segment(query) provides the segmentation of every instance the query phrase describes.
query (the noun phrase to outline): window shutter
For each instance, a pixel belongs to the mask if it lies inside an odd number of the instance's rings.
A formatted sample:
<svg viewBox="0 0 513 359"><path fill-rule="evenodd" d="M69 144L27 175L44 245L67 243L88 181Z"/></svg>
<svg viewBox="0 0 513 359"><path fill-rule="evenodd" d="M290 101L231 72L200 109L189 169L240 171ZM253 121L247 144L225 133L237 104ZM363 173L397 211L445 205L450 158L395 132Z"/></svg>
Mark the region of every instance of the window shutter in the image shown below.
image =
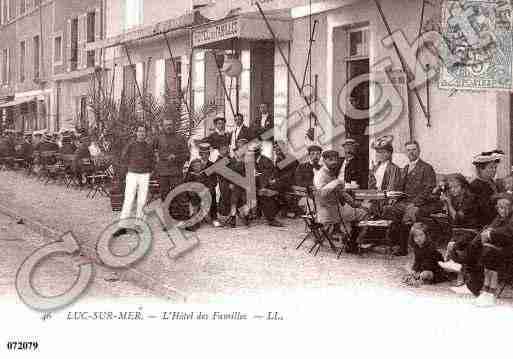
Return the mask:
<svg viewBox="0 0 513 359"><path fill-rule="evenodd" d="M101 40L102 32L102 24L103 20L102 18L100 9L96 9L95 12L95 41L97 41ZM100 53L102 52L98 49L96 50L95 51L95 66L100 66L101 64Z"/></svg>
<svg viewBox="0 0 513 359"><path fill-rule="evenodd" d="M71 70L71 40L72 36L71 31L71 20L67 20L66 43L66 49L64 58L66 59L67 67L67 71L70 72Z"/></svg>
<svg viewBox="0 0 513 359"><path fill-rule="evenodd" d="M11 48L8 48L7 51L8 51L7 62L7 83L10 84L12 79L11 58L12 54L11 52Z"/></svg>
<svg viewBox="0 0 513 359"><path fill-rule="evenodd" d="M87 61L85 49L85 45L87 38L87 14L81 14L78 19L78 59L77 68L80 69L85 68Z"/></svg>

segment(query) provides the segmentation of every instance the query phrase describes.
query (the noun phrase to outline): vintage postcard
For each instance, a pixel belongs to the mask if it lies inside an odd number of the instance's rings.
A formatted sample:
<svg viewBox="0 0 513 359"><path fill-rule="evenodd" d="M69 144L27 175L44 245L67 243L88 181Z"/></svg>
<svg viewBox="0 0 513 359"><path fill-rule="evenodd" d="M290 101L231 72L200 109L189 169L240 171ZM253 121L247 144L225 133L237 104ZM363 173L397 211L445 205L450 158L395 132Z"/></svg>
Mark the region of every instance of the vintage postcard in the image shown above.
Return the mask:
<svg viewBox="0 0 513 359"><path fill-rule="evenodd" d="M78 358L193 357L365 357L509 357L513 317L513 142L512 1L480 0L0 0L0 357Z"/></svg>

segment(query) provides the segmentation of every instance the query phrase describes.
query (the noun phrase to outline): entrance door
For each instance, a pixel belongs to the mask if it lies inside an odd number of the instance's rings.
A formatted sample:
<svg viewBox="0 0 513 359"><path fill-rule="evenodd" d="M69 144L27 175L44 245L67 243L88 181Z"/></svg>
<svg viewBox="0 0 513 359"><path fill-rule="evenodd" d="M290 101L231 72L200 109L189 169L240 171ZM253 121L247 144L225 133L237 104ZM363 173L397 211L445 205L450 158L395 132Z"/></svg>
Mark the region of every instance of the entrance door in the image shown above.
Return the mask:
<svg viewBox="0 0 513 359"><path fill-rule="evenodd" d="M359 144L359 156L364 159L365 163L369 163L369 136L365 132L369 125L369 118L363 119L353 119L346 116L345 123L345 129L348 137L355 139ZM352 91L350 100L354 107L359 110L369 110L369 82L365 81L358 84ZM350 80L358 76L369 73L369 59L359 59L357 60L347 60L347 79Z"/></svg>
<svg viewBox="0 0 513 359"><path fill-rule="evenodd" d="M259 105L262 103L267 103L271 115L273 115L274 101L274 43L269 41L256 41L251 43L251 49L250 58L251 62L250 99L250 123L253 125L259 116Z"/></svg>

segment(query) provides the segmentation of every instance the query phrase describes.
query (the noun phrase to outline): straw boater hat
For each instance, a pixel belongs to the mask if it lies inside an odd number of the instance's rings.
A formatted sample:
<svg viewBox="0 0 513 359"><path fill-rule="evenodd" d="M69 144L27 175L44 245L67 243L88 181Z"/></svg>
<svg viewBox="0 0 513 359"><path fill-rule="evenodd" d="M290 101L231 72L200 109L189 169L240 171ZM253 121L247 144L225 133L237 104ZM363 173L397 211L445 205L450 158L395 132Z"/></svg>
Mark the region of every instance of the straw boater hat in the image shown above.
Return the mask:
<svg viewBox="0 0 513 359"><path fill-rule="evenodd" d="M340 155L338 151L334 150L327 150L322 153L322 155L323 159L334 158L334 157L339 158Z"/></svg>
<svg viewBox="0 0 513 359"><path fill-rule="evenodd" d="M200 145L199 143L198 149L199 147L199 152L201 153L210 152L211 147L209 143L201 143Z"/></svg>
<svg viewBox="0 0 513 359"><path fill-rule="evenodd" d="M217 122L222 121L226 123L226 119L223 117L217 116L219 117L214 118L213 123L216 124Z"/></svg>
<svg viewBox="0 0 513 359"><path fill-rule="evenodd" d="M309 153L318 151L316 152L322 152L322 148L318 145L314 144L307 147L308 154Z"/></svg>
<svg viewBox="0 0 513 359"><path fill-rule="evenodd" d="M372 143L371 147L375 150L386 150L390 152L393 152L393 145L392 145L394 137L391 135L386 135L378 138Z"/></svg>
<svg viewBox="0 0 513 359"><path fill-rule="evenodd" d="M358 142L354 139L350 138L347 138L343 141L342 146L351 145L358 146Z"/></svg>
<svg viewBox="0 0 513 359"><path fill-rule="evenodd" d="M479 164L484 164L492 162L498 162L504 158L504 152L500 150L492 150L494 151L482 152L473 158L472 164L476 165Z"/></svg>

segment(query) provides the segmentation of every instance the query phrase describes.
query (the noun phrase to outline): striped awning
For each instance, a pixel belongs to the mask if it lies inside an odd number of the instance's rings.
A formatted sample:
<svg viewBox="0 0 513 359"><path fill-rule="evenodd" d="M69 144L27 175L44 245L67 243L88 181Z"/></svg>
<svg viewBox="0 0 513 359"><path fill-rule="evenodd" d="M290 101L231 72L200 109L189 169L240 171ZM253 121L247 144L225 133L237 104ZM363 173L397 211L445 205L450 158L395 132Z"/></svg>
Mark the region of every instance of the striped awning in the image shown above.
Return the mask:
<svg viewBox="0 0 513 359"><path fill-rule="evenodd" d="M0 108L3 108L17 106L23 103L31 102L33 101L37 101L37 97L33 96L28 96L30 97L23 97L1 104L0 103Z"/></svg>

